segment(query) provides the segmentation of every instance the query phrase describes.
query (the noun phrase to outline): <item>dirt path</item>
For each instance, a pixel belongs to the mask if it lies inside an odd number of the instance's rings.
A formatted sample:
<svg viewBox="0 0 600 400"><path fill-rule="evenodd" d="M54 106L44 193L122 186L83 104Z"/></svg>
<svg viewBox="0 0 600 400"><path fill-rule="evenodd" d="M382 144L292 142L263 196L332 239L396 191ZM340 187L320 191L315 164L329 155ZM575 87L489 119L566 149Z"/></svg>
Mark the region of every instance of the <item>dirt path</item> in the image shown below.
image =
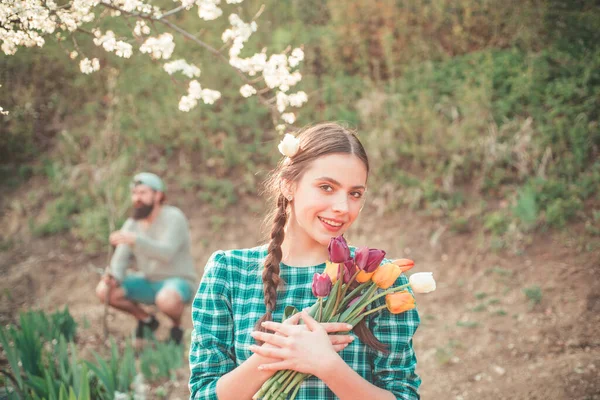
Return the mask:
<svg viewBox="0 0 600 400"><path fill-rule="evenodd" d="M539 236L523 255L517 256L481 251L481 236L452 234L437 222L403 212L358 221L348 239L353 243L382 248L395 257L409 257L416 261L418 271L433 271L438 283L438 291L418 299L422 323L414 339L418 360L418 372L423 379L422 399L600 399L600 253L582 251L575 233L568 231ZM104 267L105 256L87 257L64 238L51 238L18 245L8 252L0 253L1 290L4 294L0 310L0 322L4 323L22 307L36 307L51 311L67 304L80 325L80 345L84 356L91 349L101 347L101 324L103 308L93 295L98 276L96 271ZM186 208L187 199L181 198L178 204L190 218L195 257L199 272L213 250L252 246L259 242L259 215L240 226L242 209L234 210L229 222L215 232L209 225L211 210ZM124 338L131 334L134 324L132 320L113 312L110 321L111 332L117 337ZM187 366L177 373L181 380L169 398L187 398ZM157 335L164 338L168 333L168 324L165 319ZM186 318L185 327L191 329L191 321ZM533 304L531 299L539 299L539 304ZM529 298L523 291L529 287Z"/></svg>

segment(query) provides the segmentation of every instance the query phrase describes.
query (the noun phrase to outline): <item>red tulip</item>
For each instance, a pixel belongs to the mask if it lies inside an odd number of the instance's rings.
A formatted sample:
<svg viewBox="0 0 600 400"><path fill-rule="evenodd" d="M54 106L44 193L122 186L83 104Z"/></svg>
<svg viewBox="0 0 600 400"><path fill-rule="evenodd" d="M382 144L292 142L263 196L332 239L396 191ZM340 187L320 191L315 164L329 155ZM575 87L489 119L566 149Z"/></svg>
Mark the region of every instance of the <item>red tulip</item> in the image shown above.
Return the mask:
<svg viewBox="0 0 600 400"><path fill-rule="evenodd" d="M374 272L379 266L383 259L385 258L386 252L382 250L376 249L369 249L368 258L365 266L363 270L368 273Z"/></svg>
<svg viewBox="0 0 600 400"><path fill-rule="evenodd" d="M331 291L332 287L332 281L327 273L318 274L320 273L315 273L313 277L312 288L312 292L315 297L325 297L329 295Z"/></svg>
<svg viewBox="0 0 600 400"><path fill-rule="evenodd" d="M329 255L329 259L334 263L342 263L350 259L350 250L343 236L339 236L331 239L328 247Z"/></svg>

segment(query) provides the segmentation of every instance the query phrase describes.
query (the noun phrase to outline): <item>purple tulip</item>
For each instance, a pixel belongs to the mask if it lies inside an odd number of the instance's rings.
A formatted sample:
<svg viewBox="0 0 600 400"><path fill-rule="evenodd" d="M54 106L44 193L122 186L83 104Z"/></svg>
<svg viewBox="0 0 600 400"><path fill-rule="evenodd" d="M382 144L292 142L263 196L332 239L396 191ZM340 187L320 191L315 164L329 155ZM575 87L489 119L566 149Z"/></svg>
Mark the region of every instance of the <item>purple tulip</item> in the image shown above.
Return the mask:
<svg viewBox="0 0 600 400"><path fill-rule="evenodd" d="M343 281L344 283L348 283L356 271L355 263L353 259L349 259L343 263Z"/></svg>
<svg viewBox="0 0 600 400"><path fill-rule="evenodd" d="M350 259L350 250L343 236L339 236L331 239L328 247L329 257L331 262L336 263L342 263Z"/></svg>
<svg viewBox="0 0 600 400"><path fill-rule="evenodd" d="M367 264L369 255L369 248L367 247L360 247L362 248L357 248L355 252L355 261L356 265L360 270L364 270Z"/></svg>
<svg viewBox="0 0 600 400"><path fill-rule="evenodd" d="M312 288L312 292L315 297L325 297L329 295L331 291L332 287L332 283L331 279L328 274L324 273L320 274L316 272L313 277Z"/></svg>
<svg viewBox="0 0 600 400"><path fill-rule="evenodd" d="M376 249L369 249L368 258L365 266L363 270L367 273L373 272L377 269L384 258L386 254L386 252L382 250Z"/></svg>

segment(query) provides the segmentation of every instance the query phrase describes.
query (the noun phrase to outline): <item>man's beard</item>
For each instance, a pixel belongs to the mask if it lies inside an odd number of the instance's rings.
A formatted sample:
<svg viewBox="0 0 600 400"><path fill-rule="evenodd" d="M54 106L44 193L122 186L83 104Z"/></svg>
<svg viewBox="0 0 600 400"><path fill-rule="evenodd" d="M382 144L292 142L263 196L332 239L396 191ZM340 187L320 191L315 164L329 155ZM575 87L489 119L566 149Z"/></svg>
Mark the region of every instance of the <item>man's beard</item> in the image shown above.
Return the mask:
<svg viewBox="0 0 600 400"><path fill-rule="evenodd" d="M154 204L146 204L142 203L142 205L137 207L134 205L132 212L132 218L136 220L139 220L147 218L152 212L154 207Z"/></svg>

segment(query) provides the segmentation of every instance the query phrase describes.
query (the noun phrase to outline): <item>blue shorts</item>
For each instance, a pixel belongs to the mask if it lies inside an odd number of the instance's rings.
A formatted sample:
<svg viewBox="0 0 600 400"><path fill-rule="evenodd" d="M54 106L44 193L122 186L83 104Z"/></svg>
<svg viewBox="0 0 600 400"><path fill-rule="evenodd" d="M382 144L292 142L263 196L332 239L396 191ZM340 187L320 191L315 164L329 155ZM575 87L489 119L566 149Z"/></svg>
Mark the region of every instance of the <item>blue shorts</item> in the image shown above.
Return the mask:
<svg viewBox="0 0 600 400"><path fill-rule="evenodd" d="M126 298L136 302L147 304L155 304L155 300L157 295L160 290L167 288L175 290L179 295L184 304L191 301L194 293L191 283L184 279L176 277L158 281L152 281L140 276L134 275L127 275L121 283L121 287L124 289Z"/></svg>

